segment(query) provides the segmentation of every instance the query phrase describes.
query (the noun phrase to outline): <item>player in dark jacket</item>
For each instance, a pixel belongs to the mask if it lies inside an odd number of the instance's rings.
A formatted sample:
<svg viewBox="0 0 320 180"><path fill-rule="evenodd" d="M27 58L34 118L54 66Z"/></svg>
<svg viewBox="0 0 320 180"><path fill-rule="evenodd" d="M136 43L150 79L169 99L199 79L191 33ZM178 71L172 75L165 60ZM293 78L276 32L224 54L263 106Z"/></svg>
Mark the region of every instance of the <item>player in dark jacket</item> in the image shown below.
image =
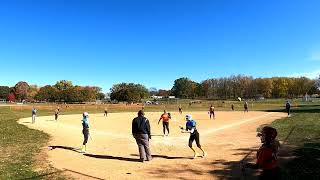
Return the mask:
<svg viewBox="0 0 320 180"><path fill-rule="evenodd" d="M289 117L290 115L290 113L291 105L289 101L286 101L286 106L285 104L287 114L288 114Z"/></svg>
<svg viewBox="0 0 320 180"><path fill-rule="evenodd" d="M138 117L134 118L132 122L132 133L135 139L139 149L140 161L141 162L148 161L152 160L151 152L150 150L149 143L149 139L151 139L151 132L149 120L145 117L144 118L144 113L141 109L138 113Z"/></svg>

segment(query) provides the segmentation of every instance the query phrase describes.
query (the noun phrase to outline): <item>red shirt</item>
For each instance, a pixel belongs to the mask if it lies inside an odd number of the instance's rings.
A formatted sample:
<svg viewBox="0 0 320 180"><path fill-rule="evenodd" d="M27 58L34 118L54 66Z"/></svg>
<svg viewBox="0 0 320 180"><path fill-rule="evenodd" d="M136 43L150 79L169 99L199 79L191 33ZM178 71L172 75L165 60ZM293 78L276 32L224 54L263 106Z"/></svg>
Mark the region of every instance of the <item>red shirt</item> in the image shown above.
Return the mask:
<svg viewBox="0 0 320 180"><path fill-rule="evenodd" d="M166 113L165 113L161 115L161 120L162 118L163 122L169 122L169 118L170 119L168 114Z"/></svg>
<svg viewBox="0 0 320 180"><path fill-rule="evenodd" d="M257 153L257 162L258 166L264 170L272 169L276 167L277 165L276 155L274 154L274 150L272 148L268 147L261 147Z"/></svg>

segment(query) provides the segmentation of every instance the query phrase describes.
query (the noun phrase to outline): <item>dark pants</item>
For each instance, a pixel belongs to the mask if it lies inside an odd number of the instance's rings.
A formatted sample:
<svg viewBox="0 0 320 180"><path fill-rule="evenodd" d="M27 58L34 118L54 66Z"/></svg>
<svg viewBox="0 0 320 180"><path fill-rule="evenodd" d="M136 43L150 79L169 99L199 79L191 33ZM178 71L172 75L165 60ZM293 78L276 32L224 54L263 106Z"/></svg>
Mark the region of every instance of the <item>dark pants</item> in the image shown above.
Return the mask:
<svg viewBox="0 0 320 180"><path fill-rule="evenodd" d="M248 107L245 107L244 110L246 112L248 112Z"/></svg>
<svg viewBox="0 0 320 180"><path fill-rule="evenodd" d="M195 139L197 146L197 147L201 148L200 141L200 136L197 130L195 131L193 132L195 133L190 134L189 142L188 146L189 144L189 147L192 147L192 144Z"/></svg>
<svg viewBox="0 0 320 180"><path fill-rule="evenodd" d="M210 120L212 116L214 119L215 117L215 113L211 111L210 114Z"/></svg>
<svg viewBox="0 0 320 180"><path fill-rule="evenodd" d="M148 160L152 160L151 153L149 145L149 138L148 134L134 134L134 137L135 139L139 149L140 161Z"/></svg>
<svg viewBox="0 0 320 180"><path fill-rule="evenodd" d="M165 133L166 128L169 135L169 122L163 122L163 134L165 134Z"/></svg>
<svg viewBox="0 0 320 180"><path fill-rule="evenodd" d="M59 119L58 118L58 114L55 114L55 120Z"/></svg>
<svg viewBox="0 0 320 180"><path fill-rule="evenodd" d="M290 114L290 108L286 108L286 110L288 114L289 117Z"/></svg>
<svg viewBox="0 0 320 180"><path fill-rule="evenodd" d="M87 128L85 129L83 129L82 132L84 136L83 146L84 145L86 145L88 141L89 135L89 129Z"/></svg>

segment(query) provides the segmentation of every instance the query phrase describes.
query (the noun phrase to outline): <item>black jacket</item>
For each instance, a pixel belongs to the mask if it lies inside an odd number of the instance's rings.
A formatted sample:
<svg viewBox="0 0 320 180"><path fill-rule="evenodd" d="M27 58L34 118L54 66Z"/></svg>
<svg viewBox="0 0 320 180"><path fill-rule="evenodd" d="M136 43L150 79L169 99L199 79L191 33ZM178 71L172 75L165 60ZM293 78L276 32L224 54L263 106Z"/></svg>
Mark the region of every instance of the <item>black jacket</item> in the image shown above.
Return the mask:
<svg viewBox="0 0 320 180"><path fill-rule="evenodd" d="M150 138L151 136L149 120L146 118L142 116L137 116L139 117L134 118L132 122L132 134L148 134Z"/></svg>

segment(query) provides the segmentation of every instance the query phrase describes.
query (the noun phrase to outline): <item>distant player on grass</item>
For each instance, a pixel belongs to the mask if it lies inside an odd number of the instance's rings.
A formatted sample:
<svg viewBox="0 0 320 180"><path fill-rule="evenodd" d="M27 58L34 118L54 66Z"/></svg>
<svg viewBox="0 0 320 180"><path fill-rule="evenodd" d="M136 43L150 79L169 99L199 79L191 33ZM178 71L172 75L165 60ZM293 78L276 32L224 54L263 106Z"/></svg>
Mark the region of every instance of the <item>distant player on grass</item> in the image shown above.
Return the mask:
<svg viewBox="0 0 320 180"><path fill-rule="evenodd" d="M232 104L231 107L232 111L234 111L234 104Z"/></svg>
<svg viewBox="0 0 320 180"><path fill-rule="evenodd" d="M196 121L192 119L192 116L190 115L186 115L186 128L180 127L182 131L180 132L185 133L190 133L190 136L188 145L192 150L194 153L193 159L194 157L195 159L198 155L198 154L194 148L192 146L193 141L195 140L198 148L201 149L202 153L203 153L202 157L206 157L208 155L202 147L200 143L200 135L196 127Z"/></svg>
<svg viewBox="0 0 320 180"><path fill-rule="evenodd" d="M210 120L212 116L214 120L215 118L215 110L212 104L209 109L210 118Z"/></svg>
<svg viewBox="0 0 320 180"><path fill-rule="evenodd" d="M286 101L286 102L285 106L286 110L287 113L289 117L290 115L290 113L291 105L289 101Z"/></svg>
<svg viewBox="0 0 320 180"><path fill-rule="evenodd" d="M83 151L81 152L86 152L86 145L88 141L89 135L89 116L87 112L85 112L83 113L82 126L83 127L82 131L84 138L83 145L81 150Z"/></svg>
<svg viewBox="0 0 320 180"><path fill-rule="evenodd" d="M266 180L276 180L281 179L281 171L279 167L278 166L277 158L280 145L279 141L275 139L277 135L277 130L274 128L266 125L258 135L260 137L262 145L261 146L257 152L257 158L256 163L245 163L241 162L241 168L244 172L246 168L257 169L262 169L262 173L260 175L259 179Z"/></svg>
<svg viewBox="0 0 320 180"><path fill-rule="evenodd" d="M164 112L161 116L158 122L158 125L162 119L163 129L163 133L165 137L165 133L167 129L168 134L166 135L168 136L170 132L169 129L169 121L171 118L171 117L170 113L167 113L165 109Z"/></svg>
<svg viewBox="0 0 320 180"><path fill-rule="evenodd" d="M32 124L36 123L35 122L35 121L37 114L37 109L34 107L33 106L32 113Z"/></svg>

